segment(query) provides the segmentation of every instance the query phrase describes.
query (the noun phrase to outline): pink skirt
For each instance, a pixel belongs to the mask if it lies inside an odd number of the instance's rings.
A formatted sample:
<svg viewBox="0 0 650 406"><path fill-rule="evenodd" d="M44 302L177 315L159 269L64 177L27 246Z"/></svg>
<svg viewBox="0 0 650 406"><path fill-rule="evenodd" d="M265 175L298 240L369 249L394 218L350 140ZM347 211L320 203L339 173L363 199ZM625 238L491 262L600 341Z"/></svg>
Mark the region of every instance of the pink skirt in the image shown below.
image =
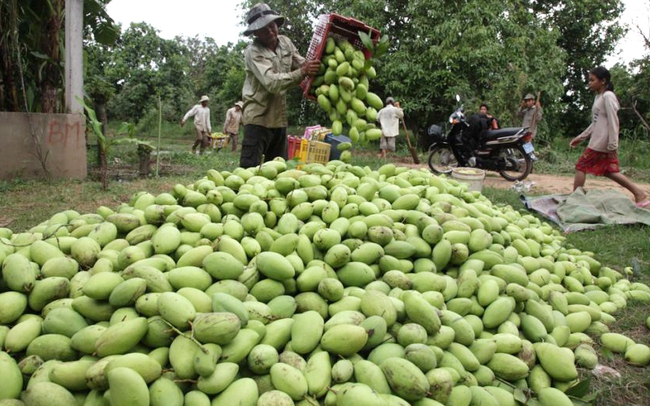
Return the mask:
<svg viewBox="0 0 650 406"><path fill-rule="evenodd" d="M608 173L620 173L618 156L616 151L608 153L609 152L602 152L587 148L578 161L575 167L576 170L598 176L602 176Z"/></svg>

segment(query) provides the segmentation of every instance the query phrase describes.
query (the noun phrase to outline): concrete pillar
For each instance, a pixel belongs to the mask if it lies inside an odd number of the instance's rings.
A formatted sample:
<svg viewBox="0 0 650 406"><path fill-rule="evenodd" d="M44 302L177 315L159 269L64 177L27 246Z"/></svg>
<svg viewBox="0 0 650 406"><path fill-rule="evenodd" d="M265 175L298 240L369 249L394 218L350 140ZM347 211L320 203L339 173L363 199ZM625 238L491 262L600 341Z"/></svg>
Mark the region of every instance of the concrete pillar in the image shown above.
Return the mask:
<svg viewBox="0 0 650 406"><path fill-rule="evenodd" d="M65 0L65 97L66 111L69 113L83 113L83 108L80 103L76 100L76 97L83 98L83 0Z"/></svg>

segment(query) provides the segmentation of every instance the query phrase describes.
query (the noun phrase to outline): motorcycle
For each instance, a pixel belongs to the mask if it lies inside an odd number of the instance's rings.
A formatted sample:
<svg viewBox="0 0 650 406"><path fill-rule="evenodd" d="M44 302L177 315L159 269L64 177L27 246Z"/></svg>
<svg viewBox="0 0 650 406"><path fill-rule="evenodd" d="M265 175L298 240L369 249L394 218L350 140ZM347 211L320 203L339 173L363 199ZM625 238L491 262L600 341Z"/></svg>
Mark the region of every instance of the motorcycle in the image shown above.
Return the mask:
<svg viewBox="0 0 650 406"><path fill-rule="evenodd" d="M427 129L428 136L432 138L433 142L429 148L428 165L433 172L439 174L449 174L455 167L472 167L497 172L505 179L511 181L523 181L531 172L535 160L534 147L531 142L532 136L527 127L515 127L492 130L480 128L480 124L476 124L477 116L466 119L463 104L452 114L449 119L451 126L446 136L442 127L434 124ZM455 98L460 101L458 94Z"/></svg>

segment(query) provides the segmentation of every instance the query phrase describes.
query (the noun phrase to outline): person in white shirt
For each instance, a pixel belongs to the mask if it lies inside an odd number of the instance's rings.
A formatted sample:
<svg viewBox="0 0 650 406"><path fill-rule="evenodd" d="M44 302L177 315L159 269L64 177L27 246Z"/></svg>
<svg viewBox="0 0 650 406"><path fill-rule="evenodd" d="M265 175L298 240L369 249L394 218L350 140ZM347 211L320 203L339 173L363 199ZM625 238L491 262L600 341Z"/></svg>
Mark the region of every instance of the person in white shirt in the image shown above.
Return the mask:
<svg viewBox="0 0 650 406"><path fill-rule="evenodd" d="M403 119L404 115L403 111L400 107L399 103L395 101L391 96L386 99L386 106L378 112L376 120L380 123L382 134L380 141L380 152L377 157L382 158L386 157L389 151L395 152L395 140L397 135L399 135L399 120Z"/></svg>
<svg viewBox="0 0 650 406"><path fill-rule="evenodd" d="M210 113L210 109L207 107L209 99L207 95L203 95L199 101L199 104L194 105L184 116L181 122L181 126L184 126L188 118L194 117L194 124L196 131L196 138L192 148L192 153L198 153L202 154L209 143L211 130ZM195 149L200 146L200 152Z"/></svg>
<svg viewBox="0 0 650 406"><path fill-rule="evenodd" d="M242 114L243 102L239 101L235 103L235 106L227 110L226 115L226 119L224 123L223 129L223 133L229 136L230 141L232 149L232 153L236 151L238 142L239 127L243 125L242 120Z"/></svg>

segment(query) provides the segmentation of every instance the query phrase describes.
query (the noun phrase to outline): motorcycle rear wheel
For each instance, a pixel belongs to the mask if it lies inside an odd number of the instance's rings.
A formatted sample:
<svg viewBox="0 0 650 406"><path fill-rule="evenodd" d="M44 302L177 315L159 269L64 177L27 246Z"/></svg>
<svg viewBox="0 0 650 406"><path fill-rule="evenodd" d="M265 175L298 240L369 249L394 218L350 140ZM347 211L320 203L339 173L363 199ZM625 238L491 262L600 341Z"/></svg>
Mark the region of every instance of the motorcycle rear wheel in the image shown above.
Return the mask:
<svg viewBox="0 0 650 406"><path fill-rule="evenodd" d="M499 174L505 179L511 181L523 181L531 173L533 166L533 162L530 156L524 151L522 146L518 146L516 147L503 149L499 154L499 158L506 160L506 168L499 170Z"/></svg>
<svg viewBox="0 0 650 406"><path fill-rule="evenodd" d="M437 174L447 174L451 173L453 169L459 166L458 162L451 148L447 145L434 145L430 150L428 161L428 165L433 172Z"/></svg>

